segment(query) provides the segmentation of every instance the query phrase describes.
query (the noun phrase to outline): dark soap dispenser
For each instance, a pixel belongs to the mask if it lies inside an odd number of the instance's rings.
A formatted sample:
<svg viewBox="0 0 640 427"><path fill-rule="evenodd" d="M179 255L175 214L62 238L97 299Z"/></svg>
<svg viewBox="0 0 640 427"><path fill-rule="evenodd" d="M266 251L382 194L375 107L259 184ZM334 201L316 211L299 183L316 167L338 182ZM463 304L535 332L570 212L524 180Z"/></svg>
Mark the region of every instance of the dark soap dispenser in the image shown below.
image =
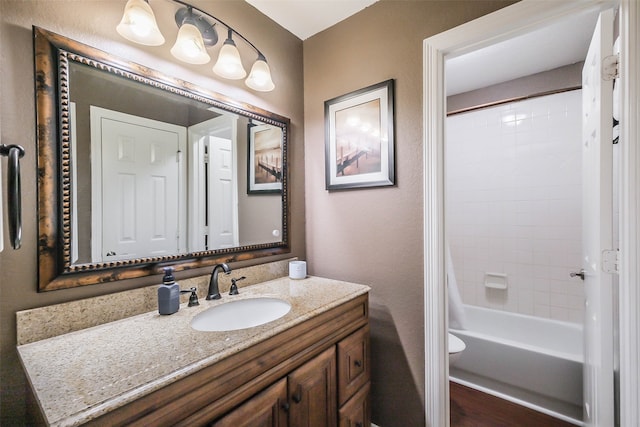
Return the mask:
<svg viewBox="0 0 640 427"><path fill-rule="evenodd" d="M160 315L169 315L175 313L179 310L180 298L180 292L179 285L176 283L172 274L174 268L170 267L166 267L164 270L163 284L158 287L158 310Z"/></svg>

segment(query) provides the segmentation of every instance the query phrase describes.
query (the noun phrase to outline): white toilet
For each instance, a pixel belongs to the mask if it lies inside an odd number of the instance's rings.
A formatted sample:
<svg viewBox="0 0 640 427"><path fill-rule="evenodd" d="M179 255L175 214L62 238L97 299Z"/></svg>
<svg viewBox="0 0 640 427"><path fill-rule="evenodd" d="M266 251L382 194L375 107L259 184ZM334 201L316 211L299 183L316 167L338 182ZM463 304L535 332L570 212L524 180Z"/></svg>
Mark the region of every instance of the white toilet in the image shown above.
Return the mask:
<svg viewBox="0 0 640 427"><path fill-rule="evenodd" d="M448 332L448 341L449 363L450 366L454 365L457 360L466 347L465 343L461 339L454 335Z"/></svg>

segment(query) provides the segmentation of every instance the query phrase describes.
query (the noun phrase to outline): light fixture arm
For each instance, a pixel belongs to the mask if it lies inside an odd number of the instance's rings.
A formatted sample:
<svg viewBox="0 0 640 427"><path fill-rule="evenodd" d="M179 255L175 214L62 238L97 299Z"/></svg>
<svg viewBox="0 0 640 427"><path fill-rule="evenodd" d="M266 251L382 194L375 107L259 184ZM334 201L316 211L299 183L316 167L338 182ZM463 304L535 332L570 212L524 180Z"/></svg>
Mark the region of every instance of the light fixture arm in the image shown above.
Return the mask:
<svg viewBox="0 0 640 427"><path fill-rule="evenodd" d="M251 42L241 34L232 28L232 27L221 20L215 17L203 10L184 1L180 0L170 0L176 3L180 4L191 10L195 10L199 13L217 22L228 29L232 33L239 37L247 44L253 49L255 50L260 58L265 58L264 60L266 61L265 57L259 49Z"/></svg>
<svg viewBox="0 0 640 427"><path fill-rule="evenodd" d="M218 41L218 37L215 28L215 23L211 23L200 14L193 14L193 6L189 5L178 10L175 15L176 24L180 27L186 23L190 23L197 27L201 33L205 46L214 46Z"/></svg>
<svg viewBox="0 0 640 427"><path fill-rule="evenodd" d="M175 58L188 64L201 65L209 63L211 59L206 48L216 45L218 41L218 34L215 28L218 24L226 28L228 33L227 37L219 51L217 60L211 70L220 77L232 80L245 79L245 84L250 88L257 91L268 92L275 88L265 56L252 42L221 20L199 8L181 0L167 0L180 6L174 16L179 30L174 44L170 51ZM127 0L122 19L116 28L117 32L127 40L147 46L159 46L164 44L165 40L158 26L152 9L148 0ZM243 65L241 56L233 39L234 34L257 53L257 58L254 62L248 77L246 70Z"/></svg>

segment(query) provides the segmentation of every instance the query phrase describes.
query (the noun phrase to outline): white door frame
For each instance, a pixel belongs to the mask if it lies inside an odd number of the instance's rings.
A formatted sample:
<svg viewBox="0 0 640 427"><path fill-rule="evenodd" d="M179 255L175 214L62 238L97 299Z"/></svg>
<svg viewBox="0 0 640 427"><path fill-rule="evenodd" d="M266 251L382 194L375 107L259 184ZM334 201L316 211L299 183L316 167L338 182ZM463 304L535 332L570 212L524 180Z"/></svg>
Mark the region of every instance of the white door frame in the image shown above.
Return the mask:
<svg viewBox="0 0 640 427"><path fill-rule="evenodd" d="M639 138L640 108L638 101L640 94L640 4L635 0L569 0L561 2L541 2L537 0L525 0L432 37L424 41L424 172L424 310L425 332L425 407L426 425L430 427L449 426L448 352L447 347L447 292L445 287L444 238L444 171L443 162L445 106L445 56L456 56L518 35L588 9L609 7L619 4L621 51L620 77L621 91L621 130L620 213L620 248L621 252L619 289L620 363L620 421L623 426L640 425L640 409L636 406L640 398L640 372L638 364L640 357L640 290L637 285L640 281L640 156Z"/></svg>

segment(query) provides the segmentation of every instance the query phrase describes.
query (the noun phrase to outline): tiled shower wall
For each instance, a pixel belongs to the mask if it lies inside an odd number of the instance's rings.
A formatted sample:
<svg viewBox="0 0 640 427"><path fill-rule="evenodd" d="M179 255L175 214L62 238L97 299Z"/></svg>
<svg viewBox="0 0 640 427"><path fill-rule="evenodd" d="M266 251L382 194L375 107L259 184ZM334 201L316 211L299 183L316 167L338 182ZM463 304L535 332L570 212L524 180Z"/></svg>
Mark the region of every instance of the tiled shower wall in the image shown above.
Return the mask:
<svg viewBox="0 0 640 427"><path fill-rule="evenodd" d="M584 303L583 282L578 278L571 278L568 273L581 269L581 158L581 89L453 115L448 118L445 148L446 224L457 283L464 303L542 317L581 323ZM507 289L498 289L484 287L487 273L506 274Z"/></svg>

